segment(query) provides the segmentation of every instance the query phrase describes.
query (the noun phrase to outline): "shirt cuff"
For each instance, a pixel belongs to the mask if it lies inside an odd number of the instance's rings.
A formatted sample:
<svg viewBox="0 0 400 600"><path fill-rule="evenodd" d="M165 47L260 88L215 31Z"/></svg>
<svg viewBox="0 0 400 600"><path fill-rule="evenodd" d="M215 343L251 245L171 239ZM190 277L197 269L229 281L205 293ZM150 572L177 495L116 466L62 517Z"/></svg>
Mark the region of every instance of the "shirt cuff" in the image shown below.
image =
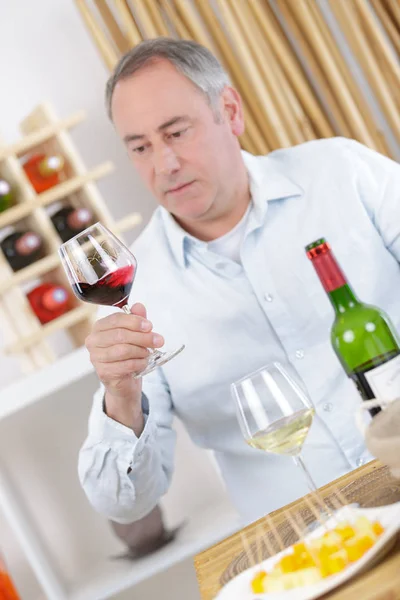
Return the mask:
<svg viewBox="0 0 400 600"><path fill-rule="evenodd" d="M110 445L115 441L120 443L127 442L134 445L134 455L140 456L143 445L147 443L150 437L155 431L156 427L150 415L148 398L142 392L142 408L144 419L144 429L138 438L132 429L116 421L108 416L105 411L105 403L104 388L102 387L96 393L94 401L93 412L91 416L91 435L99 441L107 443Z"/></svg>

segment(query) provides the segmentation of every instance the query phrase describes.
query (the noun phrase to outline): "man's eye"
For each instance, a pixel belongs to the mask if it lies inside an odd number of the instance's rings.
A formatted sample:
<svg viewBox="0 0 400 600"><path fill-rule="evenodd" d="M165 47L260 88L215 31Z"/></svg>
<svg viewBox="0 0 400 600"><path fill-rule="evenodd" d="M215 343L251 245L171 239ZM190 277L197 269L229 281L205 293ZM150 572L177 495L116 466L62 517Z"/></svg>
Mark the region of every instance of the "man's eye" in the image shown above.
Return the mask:
<svg viewBox="0 0 400 600"><path fill-rule="evenodd" d="M188 130L186 129L182 130L180 130L172 133L171 132L170 137L177 138L179 138Z"/></svg>
<svg viewBox="0 0 400 600"><path fill-rule="evenodd" d="M132 152L139 154L143 154L146 148L145 146L142 146L134 148L133 147Z"/></svg>

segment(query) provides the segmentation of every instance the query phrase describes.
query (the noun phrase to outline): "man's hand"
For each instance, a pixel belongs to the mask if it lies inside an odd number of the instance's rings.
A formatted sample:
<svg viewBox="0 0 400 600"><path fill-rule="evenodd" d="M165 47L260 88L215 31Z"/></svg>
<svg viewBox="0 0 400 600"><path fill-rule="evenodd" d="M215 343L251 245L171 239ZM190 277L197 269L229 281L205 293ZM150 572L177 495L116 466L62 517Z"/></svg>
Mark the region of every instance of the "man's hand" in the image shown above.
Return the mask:
<svg viewBox="0 0 400 600"><path fill-rule="evenodd" d="M107 415L117 421L133 429L136 435L140 435L143 428L143 417L141 406L142 378L134 379L132 375L141 371L146 367L149 354L148 348L159 348L165 343L162 336L152 331L152 323L146 319L146 308L142 304L138 303L131 308L131 315L121 313L115 313L97 321L85 342L90 355L90 359L96 371L106 390L105 401Z"/></svg>

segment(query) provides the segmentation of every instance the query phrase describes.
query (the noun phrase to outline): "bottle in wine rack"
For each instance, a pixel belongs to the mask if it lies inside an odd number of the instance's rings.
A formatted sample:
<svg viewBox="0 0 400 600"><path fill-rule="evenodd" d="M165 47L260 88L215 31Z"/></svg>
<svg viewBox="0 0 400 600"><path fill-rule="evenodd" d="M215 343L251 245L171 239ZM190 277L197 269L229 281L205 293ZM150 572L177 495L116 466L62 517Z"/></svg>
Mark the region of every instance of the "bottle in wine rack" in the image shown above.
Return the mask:
<svg viewBox="0 0 400 600"><path fill-rule="evenodd" d="M42 324L49 322L52 320L57 318L69 310L70 306L70 295L64 287L50 283L43 283L30 291L27 296L32 309Z"/></svg>
<svg viewBox="0 0 400 600"><path fill-rule="evenodd" d="M13 271L17 271L27 266L41 258L43 251L43 241L40 235L32 231L16 231L8 235L0 242L0 246Z"/></svg>
<svg viewBox="0 0 400 600"><path fill-rule="evenodd" d="M396 332L388 316L380 309L359 300L353 291L325 239L321 238L305 247L307 255L311 261L335 311L335 317L331 330L331 341L334 351L347 374L354 382L363 400L377 399L390 402L400 397L400 343ZM381 408L372 408L370 412L373 417L379 412Z"/></svg>
<svg viewBox="0 0 400 600"><path fill-rule="evenodd" d="M10 184L4 179L0 177L0 212L4 211L11 207L14 203L15 198L14 197L14 192Z"/></svg>
<svg viewBox="0 0 400 600"><path fill-rule="evenodd" d="M64 243L85 229L93 223L93 213L88 209L84 207L75 208L73 207L63 207L54 214L51 218L56 230Z"/></svg>
<svg viewBox="0 0 400 600"><path fill-rule="evenodd" d="M0 553L0 600L21 600L19 595L9 574L4 561Z"/></svg>
<svg viewBox="0 0 400 600"><path fill-rule="evenodd" d="M56 185L60 182L60 176L64 167L65 162L63 157L59 154L52 154L36 153L26 159L26 161L22 164L26 174L36 192L40 193Z"/></svg>

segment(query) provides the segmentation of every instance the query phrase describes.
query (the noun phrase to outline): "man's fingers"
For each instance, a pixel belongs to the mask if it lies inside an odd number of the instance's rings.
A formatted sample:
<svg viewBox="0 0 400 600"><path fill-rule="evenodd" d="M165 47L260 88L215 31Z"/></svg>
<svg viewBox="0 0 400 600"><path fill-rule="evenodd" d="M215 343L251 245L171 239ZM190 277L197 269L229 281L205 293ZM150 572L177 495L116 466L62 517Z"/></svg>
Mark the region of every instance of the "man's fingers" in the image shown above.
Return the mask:
<svg viewBox="0 0 400 600"><path fill-rule="evenodd" d="M120 313L114 313L96 321L93 328L93 332L98 332L116 329L127 329L133 331L150 331L152 327L152 323L142 316L130 314Z"/></svg>
<svg viewBox="0 0 400 600"><path fill-rule="evenodd" d="M90 354L92 362L110 363L134 359L142 359L147 358L150 354L149 350L144 347L135 346L130 344L120 344L104 348L98 346L92 350Z"/></svg>
<svg viewBox="0 0 400 600"><path fill-rule="evenodd" d="M148 359L132 359L123 361L111 363L96 363L96 371L101 381L106 382L112 382L129 377L136 373L139 373L147 367Z"/></svg>
<svg viewBox="0 0 400 600"><path fill-rule="evenodd" d="M116 387L131 390L131 378L132 374L141 372L146 368L151 349L161 348L164 344L164 340L162 336L152 331L152 323L146 319L146 310L143 304L137 303L131 307L131 314L126 314L122 312L114 313L96 322L91 333L86 339L86 345L90 354L90 359L95 368L98 375L105 385L109 384L115 392Z"/></svg>
<svg viewBox="0 0 400 600"><path fill-rule="evenodd" d="M86 345L90 353L98 348L108 348L113 346L117 346L122 344L134 347L151 348L160 348L164 343L163 337L158 334L153 332L145 333L120 328L118 329L107 330L99 332L95 332L89 335L86 341Z"/></svg>
<svg viewBox="0 0 400 600"><path fill-rule="evenodd" d="M134 304L131 308L131 313L138 316L144 318L142 319L147 319L147 313L146 309L144 305L138 302Z"/></svg>

